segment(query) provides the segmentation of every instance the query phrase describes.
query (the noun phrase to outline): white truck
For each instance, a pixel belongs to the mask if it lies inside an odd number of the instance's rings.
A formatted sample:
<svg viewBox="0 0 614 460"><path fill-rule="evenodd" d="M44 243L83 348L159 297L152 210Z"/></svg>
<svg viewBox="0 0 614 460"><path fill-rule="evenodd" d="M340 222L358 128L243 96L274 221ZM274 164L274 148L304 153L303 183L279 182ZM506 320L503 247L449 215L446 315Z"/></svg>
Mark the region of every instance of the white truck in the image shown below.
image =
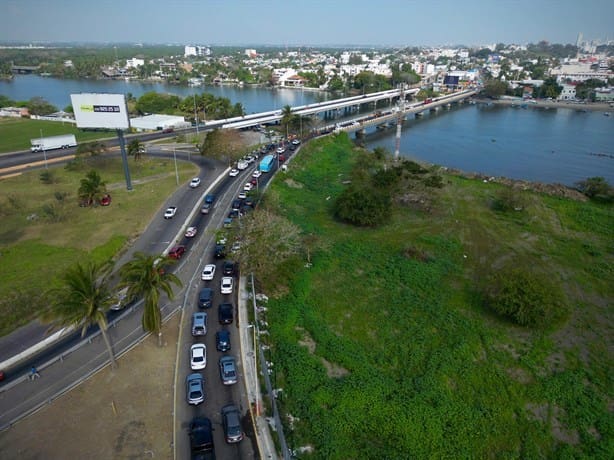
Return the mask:
<svg viewBox="0 0 614 460"><path fill-rule="evenodd" d="M31 139L31 151L36 152L52 150L57 149L64 149L77 146L75 135L71 134L66 134L64 135L53 136L47 137L43 137Z"/></svg>
<svg viewBox="0 0 614 460"><path fill-rule="evenodd" d="M249 164L248 162L242 159L237 162L237 169L239 170L243 170L247 168L248 168Z"/></svg>

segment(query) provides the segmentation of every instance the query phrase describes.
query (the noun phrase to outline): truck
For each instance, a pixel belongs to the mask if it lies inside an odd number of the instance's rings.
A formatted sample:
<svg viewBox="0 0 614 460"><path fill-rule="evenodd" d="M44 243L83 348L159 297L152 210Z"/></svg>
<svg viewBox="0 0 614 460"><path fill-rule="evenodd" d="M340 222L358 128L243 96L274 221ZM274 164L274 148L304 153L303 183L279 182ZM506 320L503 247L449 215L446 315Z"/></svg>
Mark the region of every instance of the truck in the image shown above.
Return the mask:
<svg viewBox="0 0 614 460"><path fill-rule="evenodd" d="M77 146L75 135L71 134L66 134L64 135L53 136L47 137L42 137L31 139L31 151L36 152L52 150L57 149L64 149Z"/></svg>

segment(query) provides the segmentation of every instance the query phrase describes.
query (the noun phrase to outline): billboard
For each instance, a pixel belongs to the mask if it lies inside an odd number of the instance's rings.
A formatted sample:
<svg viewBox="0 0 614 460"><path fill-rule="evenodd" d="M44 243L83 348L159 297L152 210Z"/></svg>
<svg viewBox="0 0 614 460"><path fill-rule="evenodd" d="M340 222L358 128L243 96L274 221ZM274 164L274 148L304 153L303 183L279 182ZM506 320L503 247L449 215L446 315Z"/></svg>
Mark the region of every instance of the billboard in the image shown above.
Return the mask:
<svg viewBox="0 0 614 460"><path fill-rule="evenodd" d="M76 121L77 127L83 128L129 129L129 119L124 94L92 93L81 93L79 94L71 94L71 100Z"/></svg>

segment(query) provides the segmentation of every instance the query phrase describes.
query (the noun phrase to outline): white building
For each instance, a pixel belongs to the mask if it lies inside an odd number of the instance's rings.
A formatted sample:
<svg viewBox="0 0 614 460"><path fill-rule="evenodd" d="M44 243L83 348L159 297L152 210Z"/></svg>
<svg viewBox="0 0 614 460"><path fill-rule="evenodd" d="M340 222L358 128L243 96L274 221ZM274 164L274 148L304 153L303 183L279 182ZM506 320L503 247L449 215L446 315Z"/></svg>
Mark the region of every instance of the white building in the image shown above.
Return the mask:
<svg viewBox="0 0 614 460"><path fill-rule="evenodd" d="M257 57L257 51L254 49L246 49L245 48L244 53L248 58L252 59Z"/></svg>
<svg viewBox="0 0 614 460"><path fill-rule="evenodd" d="M205 46L193 45L186 45L184 48L184 57L197 56L203 57L205 56L209 56L211 53L211 49Z"/></svg>
<svg viewBox="0 0 614 460"><path fill-rule="evenodd" d="M607 82L614 74L607 70L600 70L596 71L592 70L590 64L564 64L550 71L550 75L556 78L557 83L561 84L568 80L574 82L581 82L590 79L598 79Z"/></svg>
<svg viewBox="0 0 614 460"><path fill-rule="evenodd" d="M562 86L563 89L557 98L559 100L575 100L576 96L576 85L564 84Z"/></svg>
<svg viewBox="0 0 614 460"><path fill-rule="evenodd" d="M145 62L144 59L134 58L130 59L129 58L126 62L126 68L136 68L144 65Z"/></svg>
<svg viewBox="0 0 614 460"><path fill-rule="evenodd" d="M178 129L190 127L190 123L185 121L184 117L165 115L153 114L147 116L132 118L130 120L130 126L138 131L153 131L169 129Z"/></svg>

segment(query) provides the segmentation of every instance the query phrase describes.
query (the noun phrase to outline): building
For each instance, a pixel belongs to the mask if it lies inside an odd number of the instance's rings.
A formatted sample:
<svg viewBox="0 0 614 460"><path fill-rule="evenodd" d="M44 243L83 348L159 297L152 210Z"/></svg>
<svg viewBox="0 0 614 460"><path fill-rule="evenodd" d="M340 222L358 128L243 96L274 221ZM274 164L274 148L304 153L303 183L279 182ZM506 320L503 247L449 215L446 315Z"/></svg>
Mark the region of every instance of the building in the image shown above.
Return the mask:
<svg viewBox="0 0 614 460"><path fill-rule="evenodd" d="M130 59L129 58L126 62L126 68L136 68L144 65L145 62L144 59L134 58Z"/></svg>
<svg viewBox="0 0 614 460"><path fill-rule="evenodd" d="M185 121L184 117L165 115L153 114L147 116L132 118L130 120L130 126L138 131L155 131L171 129L178 129L190 127L190 123Z"/></svg>
<svg viewBox="0 0 614 460"><path fill-rule="evenodd" d="M562 84L562 90L558 97L556 98L559 100L575 100L576 98L576 86L572 84Z"/></svg>
<svg viewBox="0 0 614 460"><path fill-rule="evenodd" d="M244 53L248 58L253 59L257 57L257 53L255 49L246 49L245 48Z"/></svg>
<svg viewBox="0 0 614 460"><path fill-rule="evenodd" d="M184 57L197 56L202 57L206 56L210 56L211 52L210 48L205 46L193 45L186 45L184 48Z"/></svg>
<svg viewBox="0 0 614 460"><path fill-rule="evenodd" d="M569 81L572 82L580 82L591 79L598 79L607 82L614 74L608 70L592 70L590 62L583 64L564 64L550 71L551 76L555 77L559 84Z"/></svg>
<svg viewBox="0 0 614 460"><path fill-rule="evenodd" d="M608 87L606 88L596 88L595 90L595 94L594 96L595 102L608 102L610 103L614 102L614 88L612 87Z"/></svg>

